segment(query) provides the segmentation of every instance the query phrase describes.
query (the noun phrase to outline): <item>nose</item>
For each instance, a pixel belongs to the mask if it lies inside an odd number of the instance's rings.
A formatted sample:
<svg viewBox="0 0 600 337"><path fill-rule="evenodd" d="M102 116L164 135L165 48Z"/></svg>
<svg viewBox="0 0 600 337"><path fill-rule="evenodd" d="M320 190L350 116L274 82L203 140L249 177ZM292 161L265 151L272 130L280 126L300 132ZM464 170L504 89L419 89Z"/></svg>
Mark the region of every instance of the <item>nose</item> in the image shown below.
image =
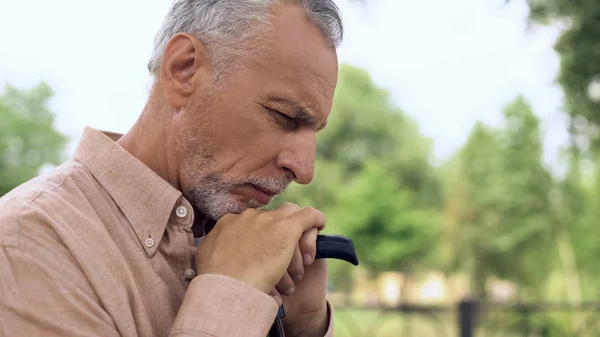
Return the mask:
<svg viewBox="0 0 600 337"><path fill-rule="evenodd" d="M301 134L295 136L293 140L286 141L284 145L284 150L280 152L277 162L277 166L285 171L286 175L292 179L297 183L303 185L309 184L314 179L314 169L316 150L316 141L314 132L304 132Z"/></svg>

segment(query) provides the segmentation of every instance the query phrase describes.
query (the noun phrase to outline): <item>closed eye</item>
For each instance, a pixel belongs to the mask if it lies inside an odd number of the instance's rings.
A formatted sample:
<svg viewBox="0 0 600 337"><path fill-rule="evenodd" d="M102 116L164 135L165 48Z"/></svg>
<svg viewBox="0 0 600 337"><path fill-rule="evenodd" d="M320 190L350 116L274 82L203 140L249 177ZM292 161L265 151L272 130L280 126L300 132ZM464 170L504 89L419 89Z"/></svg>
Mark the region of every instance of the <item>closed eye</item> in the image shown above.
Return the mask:
<svg viewBox="0 0 600 337"><path fill-rule="evenodd" d="M293 120L293 118L279 111L272 109L268 108L266 108L272 112L272 113L277 114L284 118L289 120Z"/></svg>
<svg viewBox="0 0 600 337"><path fill-rule="evenodd" d="M264 108L268 110L268 111L278 119L282 123L283 123L286 128L295 128L298 126L298 122L296 118L292 117L289 116L277 110L272 109L267 107Z"/></svg>

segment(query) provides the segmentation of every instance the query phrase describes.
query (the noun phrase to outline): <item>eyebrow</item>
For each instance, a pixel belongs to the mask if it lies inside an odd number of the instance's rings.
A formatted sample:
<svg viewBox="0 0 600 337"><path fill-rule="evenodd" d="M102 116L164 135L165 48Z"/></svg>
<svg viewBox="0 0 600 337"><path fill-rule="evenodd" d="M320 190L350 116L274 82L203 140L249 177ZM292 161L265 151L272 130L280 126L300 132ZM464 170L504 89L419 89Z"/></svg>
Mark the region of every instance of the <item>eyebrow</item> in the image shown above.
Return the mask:
<svg viewBox="0 0 600 337"><path fill-rule="evenodd" d="M269 96L268 99L269 101L279 103L285 104L293 110L295 115L294 118L301 120L307 124L313 127L317 125L317 121L315 119L314 115L309 108L300 103L295 100L283 97ZM327 123L325 123L319 127L317 131L324 129Z"/></svg>

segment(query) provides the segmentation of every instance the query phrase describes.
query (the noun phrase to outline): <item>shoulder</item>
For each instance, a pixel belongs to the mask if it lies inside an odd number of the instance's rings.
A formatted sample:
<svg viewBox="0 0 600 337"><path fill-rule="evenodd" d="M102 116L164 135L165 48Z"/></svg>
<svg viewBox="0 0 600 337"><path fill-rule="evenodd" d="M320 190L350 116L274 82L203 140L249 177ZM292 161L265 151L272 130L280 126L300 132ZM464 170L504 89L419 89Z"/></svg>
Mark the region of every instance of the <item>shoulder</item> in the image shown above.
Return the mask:
<svg viewBox="0 0 600 337"><path fill-rule="evenodd" d="M52 224L60 220L65 209L76 208L85 201L86 189L96 184L92 175L78 162L71 160L56 168L48 175L35 177L12 190L0 199L0 246L17 246L21 237L28 234L35 235L41 235L48 230L52 229Z"/></svg>

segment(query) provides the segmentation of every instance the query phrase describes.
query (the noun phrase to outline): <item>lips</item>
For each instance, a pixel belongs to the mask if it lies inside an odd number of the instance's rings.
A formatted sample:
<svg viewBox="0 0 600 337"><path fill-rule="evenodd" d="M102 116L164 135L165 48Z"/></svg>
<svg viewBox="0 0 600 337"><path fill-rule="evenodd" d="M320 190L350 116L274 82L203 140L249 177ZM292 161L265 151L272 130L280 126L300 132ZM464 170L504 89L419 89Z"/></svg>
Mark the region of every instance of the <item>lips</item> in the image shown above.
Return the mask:
<svg viewBox="0 0 600 337"><path fill-rule="evenodd" d="M252 185L254 188L259 190L268 195L273 196L277 195L278 193L277 191L267 190L260 187L256 185L252 184Z"/></svg>
<svg viewBox="0 0 600 337"><path fill-rule="evenodd" d="M250 185L252 186L254 191L253 195L256 200L261 203L265 205L269 203L270 203L271 199L280 193L277 191L267 190L253 184Z"/></svg>

